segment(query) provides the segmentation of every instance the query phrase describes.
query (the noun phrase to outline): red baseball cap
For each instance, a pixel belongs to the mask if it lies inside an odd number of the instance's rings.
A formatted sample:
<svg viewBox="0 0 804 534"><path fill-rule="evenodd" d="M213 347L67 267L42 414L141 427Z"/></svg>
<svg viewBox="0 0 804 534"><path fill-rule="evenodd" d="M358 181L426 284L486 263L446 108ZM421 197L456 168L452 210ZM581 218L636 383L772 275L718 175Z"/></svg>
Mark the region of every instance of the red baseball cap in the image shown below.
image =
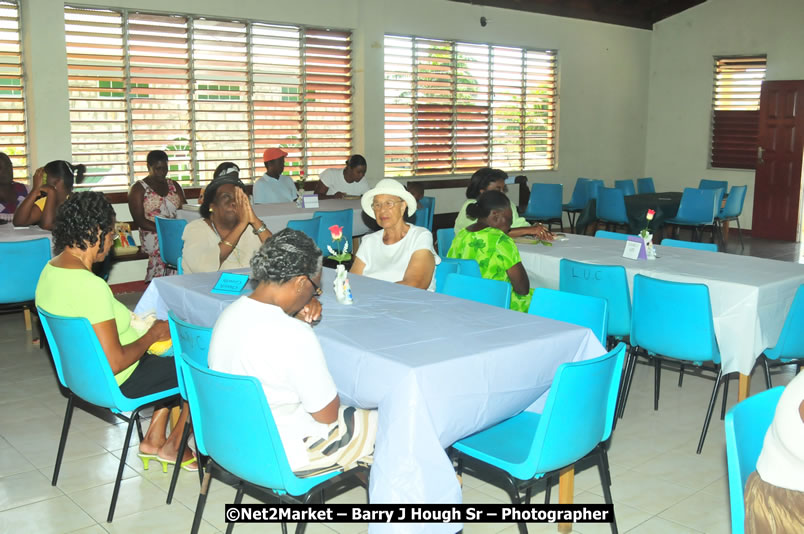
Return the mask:
<svg viewBox="0 0 804 534"><path fill-rule="evenodd" d="M266 162L281 158L282 157L287 157L288 153L278 148L269 148L264 151L263 157L263 161Z"/></svg>

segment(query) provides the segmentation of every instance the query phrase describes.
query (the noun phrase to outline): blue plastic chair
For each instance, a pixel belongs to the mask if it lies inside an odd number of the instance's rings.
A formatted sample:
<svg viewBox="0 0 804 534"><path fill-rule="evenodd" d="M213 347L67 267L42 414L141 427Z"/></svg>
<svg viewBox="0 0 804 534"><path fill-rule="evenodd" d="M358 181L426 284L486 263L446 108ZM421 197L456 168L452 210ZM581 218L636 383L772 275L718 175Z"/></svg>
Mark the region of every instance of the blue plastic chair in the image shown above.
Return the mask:
<svg viewBox="0 0 804 534"><path fill-rule="evenodd" d="M726 201L725 206L719 210L716 220L721 230L722 237L722 226L724 222L734 221L737 223L738 235L741 245L741 251L744 250L744 244L742 236L739 218L742 212L747 191L747 186L733 186ZM725 251L727 245L723 239L723 246Z"/></svg>
<svg viewBox="0 0 804 534"><path fill-rule="evenodd" d="M178 270L180 263L179 258L182 256L183 244L182 234L187 221L183 219L173 219L156 216L154 219L159 243L160 255L163 262L167 264L169 268Z"/></svg>
<svg viewBox="0 0 804 534"><path fill-rule="evenodd" d="M600 189L605 187L604 181L599 179L590 179L587 183L587 196L588 200L598 200L598 194Z"/></svg>
<svg viewBox="0 0 804 534"><path fill-rule="evenodd" d="M183 271L183 269L182 256L179 256L177 262L177 274L180 275L184 274Z"/></svg>
<svg viewBox="0 0 804 534"><path fill-rule="evenodd" d="M725 416L728 381L723 379L719 349L715 335L709 292L707 285L660 280L637 274L633 281L633 304L630 340L632 348L627 367L627 373L620 413L624 411L639 350L643 351L654 361L655 369L654 410L658 410L660 385L661 361L668 359L701 367L704 362L712 363L717 374L697 450L698 455L702 449L721 381L724 385L721 419ZM666 321L667 317L674 317L671 328Z"/></svg>
<svg viewBox="0 0 804 534"><path fill-rule="evenodd" d="M744 490L749 476L756 468L756 463L762 449L765 436L773 420L777 405L784 390L781 386L752 396L735 405L725 417L725 432L732 530L732 534L744 534L745 517Z"/></svg>
<svg viewBox="0 0 804 534"><path fill-rule="evenodd" d="M193 420L196 444L200 452L209 458L195 513L191 532L197 532L201 522L211 478L237 477L237 490L234 503L241 504L245 489L255 489L287 503L308 505L313 497L319 497L324 489L358 473L366 473L365 468L359 467L345 472L337 471L306 478L298 478L291 469L273 417L260 382L255 377L232 375L214 371L200 365L183 353L178 358L187 393ZM304 532L305 523L297 523L296 533Z"/></svg>
<svg viewBox="0 0 804 534"><path fill-rule="evenodd" d="M469 276L482 277L477 261L472 259L441 258L441 263L437 265L435 271L436 284L435 293L443 293L443 289L447 276L452 273L457 273Z"/></svg>
<svg viewBox="0 0 804 534"><path fill-rule="evenodd" d="M563 211L567 212L568 218L570 223L571 231L575 233L575 221L577 216L586 206L589 201L587 184L590 179L579 177L576 182L572 194L572 196L569 203L563 204Z"/></svg>
<svg viewBox="0 0 804 534"><path fill-rule="evenodd" d="M711 243L693 242L666 238L661 241L661 246L664 246L676 248L682 248L707 251L712 252L718 252L718 245L715 243Z"/></svg>
<svg viewBox="0 0 804 534"><path fill-rule="evenodd" d="M482 278L455 273L452 273L447 275L442 292L448 295L504 308L510 309L510 304L512 289L511 284L506 282Z"/></svg>
<svg viewBox="0 0 804 534"><path fill-rule="evenodd" d="M31 312L35 314L34 303L36 287L41 273L51 256L50 240L44 237L32 240L11 242L0 242L0 270L3 274L3 281L0 285L0 309L7 310L24 310L26 327L30 329L30 318Z"/></svg>
<svg viewBox="0 0 804 534"><path fill-rule="evenodd" d="M638 194L646 194L655 193L655 188L652 176L643 178L637 178L637 190Z"/></svg>
<svg viewBox="0 0 804 534"><path fill-rule="evenodd" d="M212 328L201 327L179 319L173 312L169 310L168 318L174 354L184 354L201 366L207 366L209 345L211 340ZM177 458L183 458L192 426L190 416L186 420L177 456ZM175 358L178 386L181 399L188 400L186 388L179 363L179 358ZM180 469L180 465L175 465L166 501L167 504L171 504ZM199 476L203 482L203 471L201 458L199 458Z"/></svg>
<svg viewBox="0 0 804 534"><path fill-rule="evenodd" d="M630 293L626 271L623 266L589 264L562 258L560 262L560 272L559 289L563 292L567 292L605 299L607 303L607 334L621 341L630 334L631 320L631 302Z"/></svg>
<svg viewBox="0 0 804 534"><path fill-rule="evenodd" d="M523 217L529 221L542 221L548 223L548 230L553 222L558 222L563 232L562 210L563 188L563 184L552 184L534 183L531 188L530 198Z"/></svg>
<svg viewBox="0 0 804 534"><path fill-rule="evenodd" d="M692 228L693 236L693 241L697 241L696 237L699 231L708 226L712 227L714 233L714 220L719 208L717 202L718 198L722 198L722 192L715 189L707 189L685 188L683 192L678 211L675 217L666 221L669 224L677 225L675 227L687 226Z"/></svg>
<svg viewBox="0 0 804 534"><path fill-rule="evenodd" d="M765 349L761 356L765 374L767 388L771 389L772 383L769 368L783 365L796 364L798 373L804 363L804 283L797 290L775 347Z"/></svg>
<svg viewBox="0 0 804 534"><path fill-rule="evenodd" d="M133 399L124 396L116 382L109 362L89 321L82 317L66 317L49 314L37 306L38 313L48 340L59 381L68 391L68 401L51 485L56 486L72 417L74 398L78 398L97 406L108 409L115 415L128 423L126 435L123 444L108 515L107 522L112 522L132 433L135 422L141 441L143 437L138 415L142 409L163 402L179 394L178 388L173 388L149 395ZM123 412L132 412L130 417L123 416Z"/></svg>
<svg viewBox="0 0 804 534"><path fill-rule="evenodd" d="M701 179L698 188L701 189L723 189L725 192L728 188L728 181L722 181L705 179Z"/></svg>
<svg viewBox="0 0 804 534"><path fill-rule="evenodd" d="M454 228L443 228L436 231L437 238L438 252L441 257L446 257L447 254L455 237L455 232Z"/></svg>
<svg viewBox="0 0 804 534"><path fill-rule="evenodd" d="M525 411L492 427L458 441L452 446L459 455L458 469L462 472L466 459L472 464L468 466L492 471L503 481L514 504L529 504L531 488L541 478L547 476L545 503L549 503L550 481L558 471L588 456L596 457L606 504L612 504L607 453L603 444L611 436L626 346L621 343L606 355L590 360L562 364L558 367L542 413ZM520 534L528 532L525 523L519 523ZM613 532L617 532L614 521L611 526Z"/></svg>
<svg viewBox="0 0 804 534"><path fill-rule="evenodd" d="M352 208L335 211L318 211L313 213L313 217L320 217L320 221L319 236L316 243L319 248L323 252L325 257L328 255L328 246L336 248L337 244L332 240L329 228L333 225L338 225L343 227L343 237L348 244L350 253L352 249L353 225L354 211ZM344 245L341 244L338 250Z"/></svg>
<svg viewBox="0 0 804 534"><path fill-rule="evenodd" d="M636 194L636 191L633 180L629 179L625 180L615 180L615 188L622 190L624 196L631 196Z"/></svg>
<svg viewBox="0 0 804 534"><path fill-rule="evenodd" d="M607 303L605 299L597 297L545 288L535 288L533 293L528 313L534 315L585 327L590 329L604 346L606 345L608 316L607 311Z"/></svg>
<svg viewBox="0 0 804 534"><path fill-rule="evenodd" d="M435 205L435 197L423 197L419 202L421 206L417 210L413 217L413 224L426 228L432 232L433 226L433 221Z"/></svg>
<svg viewBox="0 0 804 534"><path fill-rule="evenodd" d="M602 230L597 230L594 237L599 238L627 241L628 236L630 235L626 234L620 233Z"/></svg>
<svg viewBox="0 0 804 534"><path fill-rule="evenodd" d="M604 188L599 188L596 209L596 218L610 224L621 225L619 224L628 225L628 220L623 191L617 188Z"/></svg>
<svg viewBox="0 0 804 534"><path fill-rule="evenodd" d="M287 221L287 227L304 233L313 240L317 242L321 234L320 230L321 226L321 216L315 216L310 219L294 220ZM325 256L329 253L324 248L322 251Z"/></svg>

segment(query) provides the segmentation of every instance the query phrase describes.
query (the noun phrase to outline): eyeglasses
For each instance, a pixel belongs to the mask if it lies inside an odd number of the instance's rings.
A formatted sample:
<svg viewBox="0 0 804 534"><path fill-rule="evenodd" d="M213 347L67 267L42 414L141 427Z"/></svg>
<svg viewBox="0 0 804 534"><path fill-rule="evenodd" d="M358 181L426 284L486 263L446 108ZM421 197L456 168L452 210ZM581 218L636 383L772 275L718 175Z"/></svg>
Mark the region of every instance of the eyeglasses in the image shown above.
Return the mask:
<svg viewBox="0 0 804 534"><path fill-rule="evenodd" d="M310 282L314 289L314 296L320 296L323 294L323 290L308 276L310 275L305 275L305 276L309 282Z"/></svg>
<svg viewBox="0 0 804 534"><path fill-rule="evenodd" d="M371 206L374 211L379 211L382 209L392 209L396 204L406 202L402 200L388 200L381 202L374 202Z"/></svg>

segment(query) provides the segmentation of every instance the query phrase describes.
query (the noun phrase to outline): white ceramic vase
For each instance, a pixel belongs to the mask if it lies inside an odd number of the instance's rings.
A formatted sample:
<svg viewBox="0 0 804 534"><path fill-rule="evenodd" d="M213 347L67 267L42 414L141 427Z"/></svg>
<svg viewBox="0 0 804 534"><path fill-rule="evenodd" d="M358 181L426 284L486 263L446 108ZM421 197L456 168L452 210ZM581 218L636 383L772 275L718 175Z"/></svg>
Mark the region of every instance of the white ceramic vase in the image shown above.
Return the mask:
<svg viewBox="0 0 804 534"><path fill-rule="evenodd" d="M342 304L347 305L353 304L353 299L349 281L345 267L341 264L338 264L336 270L336 274L334 282L334 290L337 301Z"/></svg>
<svg viewBox="0 0 804 534"><path fill-rule="evenodd" d="M645 235L642 238L645 244L646 250L646 255L648 260L655 260L657 256L654 245L652 240L653 236L650 232Z"/></svg>

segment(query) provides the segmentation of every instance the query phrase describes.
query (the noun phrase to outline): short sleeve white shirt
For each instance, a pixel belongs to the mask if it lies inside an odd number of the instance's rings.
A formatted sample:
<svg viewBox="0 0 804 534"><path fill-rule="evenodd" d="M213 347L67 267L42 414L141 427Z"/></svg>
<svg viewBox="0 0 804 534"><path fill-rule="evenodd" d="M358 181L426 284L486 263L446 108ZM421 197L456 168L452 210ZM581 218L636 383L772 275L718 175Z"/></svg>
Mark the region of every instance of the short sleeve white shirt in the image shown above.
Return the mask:
<svg viewBox="0 0 804 534"><path fill-rule="evenodd" d="M410 229L403 239L391 245L383 243L383 229L364 236L356 253L365 265L362 275L395 283L403 279L411 258L414 253L420 250L426 250L433 254L436 264L440 264L440 259L434 250L431 232L425 228L410 224ZM435 278L434 275L427 290L434 291L435 287Z"/></svg>
<svg viewBox="0 0 804 534"><path fill-rule="evenodd" d="M293 202L297 196L297 191L293 179L286 175L283 175L276 179L267 175L267 172L254 183L253 192L254 203L274 203Z"/></svg>
<svg viewBox="0 0 804 534"><path fill-rule="evenodd" d="M348 183L343 176L343 168L330 168L321 172L319 176L320 181L328 187L327 195L333 195L340 192L346 195L355 196L360 196L369 190L368 182L365 177L357 182Z"/></svg>
<svg viewBox="0 0 804 534"><path fill-rule="evenodd" d="M315 421L311 414L324 408L335 398L337 391L327 367L320 344L311 326L285 314L281 308L243 296L226 308L217 320L212 333L208 361L210 369L230 374L252 376L260 381L275 421L292 470L298 470L309 462L303 438L308 437L324 438L329 426Z"/></svg>
<svg viewBox="0 0 804 534"><path fill-rule="evenodd" d="M771 424L765 436L763 447L757 461L756 470L762 480L777 487L804 492L804 422L801 418L799 408L804 398L804 373L799 373L790 382L781 395Z"/></svg>

